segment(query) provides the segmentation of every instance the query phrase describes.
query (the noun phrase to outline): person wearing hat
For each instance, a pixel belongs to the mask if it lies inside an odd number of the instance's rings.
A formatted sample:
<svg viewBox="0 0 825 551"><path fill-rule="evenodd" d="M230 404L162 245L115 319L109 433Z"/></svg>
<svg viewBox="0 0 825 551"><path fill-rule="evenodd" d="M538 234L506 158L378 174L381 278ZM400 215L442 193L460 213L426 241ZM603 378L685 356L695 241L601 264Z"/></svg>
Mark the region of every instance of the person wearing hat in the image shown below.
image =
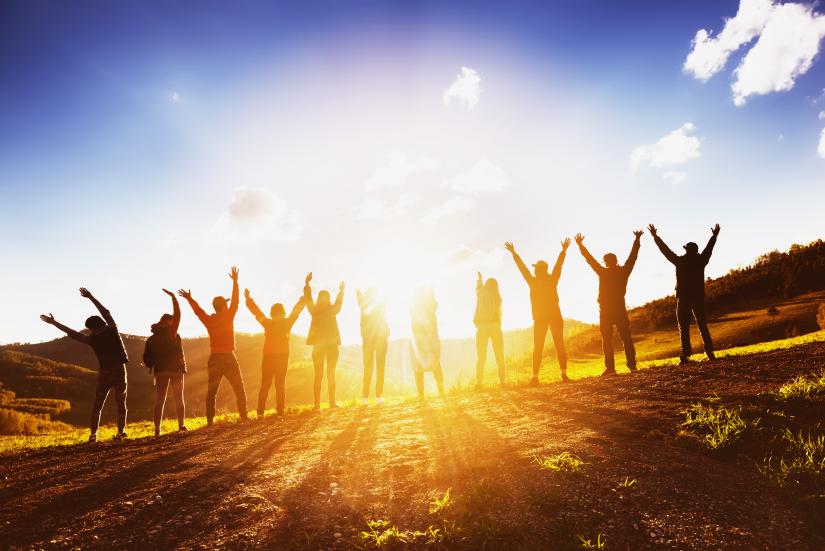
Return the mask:
<svg viewBox="0 0 825 551"><path fill-rule="evenodd" d="M675 254L658 235L656 227L651 223L648 228L657 246L662 253L676 268L676 279L677 319L681 340L680 364L686 364L691 353L691 349L689 328L691 315L694 317L704 344L704 351L709 360L715 359L711 337L708 327L705 310L705 277L704 270L709 261L720 230L719 223L712 228L712 235L704 250L700 254L697 243L690 242L683 246L685 254L680 256Z"/></svg>
<svg viewBox="0 0 825 551"><path fill-rule="evenodd" d="M575 240L583 257L599 278L599 291L598 296L600 329L604 353L605 369L601 376L616 374L613 344L613 328L616 327L624 346L627 367L632 371L636 371L636 355L630 329L630 325L625 302L625 296L628 279L637 259L640 246L640 241L643 231L633 231L635 238L629 255L624 265L619 265L615 254L609 252L603 256L604 267L593 257L584 245L584 236L580 233L576 234Z"/></svg>
<svg viewBox="0 0 825 551"><path fill-rule="evenodd" d="M516 251L512 242L506 242L505 247L511 254L519 270L530 288L530 295L534 328L534 342L531 385L538 385L538 375L541 363L543 349L548 329L551 333L556 351L562 378L565 382L569 380L566 373L567 365L567 356L564 342L563 325L563 319L560 309L557 288L566 254L567 249L571 242L567 237L561 244L562 249L555 264L552 272L548 272L548 263L541 259L533 265L534 270L532 274Z"/></svg>
<svg viewBox="0 0 825 551"><path fill-rule="evenodd" d="M127 389L126 364L129 360L115 322L110 312L85 288L80 288L81 296L90 300L99 312L101 316L91 316L84 322L89 334L78 332L56 321L53 314L41 315L41 320L61 330L71 338L91 347L99 363L99 371L94 401L92 406L89 442L95 442L103 406L111 391L114 395L117 412L117 439L126 438L125 428L127 415L126 401Z"/></svg>
<svg viewBox="0 0 825 551"><path fill-rule="evenodd" d="M208 362L208 379L206 405L207 426L212 426L215 414L216 396L222 379L226 377L235 393L239 415L242 420L247 420L246 395L243 380L235 353L234 319L239 306L238 269L233 266L229 275L233 282L231 301L221 296L215 297L212 302L215 314L207 314L193 298L189 290L179 290L179 295L188 301L194 312L206 328L210 338L210 356Z"/></svg>

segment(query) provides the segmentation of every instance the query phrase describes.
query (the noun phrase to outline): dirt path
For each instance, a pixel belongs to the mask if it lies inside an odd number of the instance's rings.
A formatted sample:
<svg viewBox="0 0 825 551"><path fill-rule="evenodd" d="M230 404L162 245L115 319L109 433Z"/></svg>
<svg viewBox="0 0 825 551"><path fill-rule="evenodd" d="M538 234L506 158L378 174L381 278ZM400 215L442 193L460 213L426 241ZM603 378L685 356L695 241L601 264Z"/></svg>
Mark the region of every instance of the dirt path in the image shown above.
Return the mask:
<svg viewBox="0 0 825 551"><path fill-rule="evenodd" d="M0 547L91 548L364 548L359 535L368 520L384 519L401 530L425 530L432 525L449 535L442 546L452 548L579 549L579 535L592 539L603 533L610 549L676 548L681 549L821 549L825 545L793 504L743 460L715 457L676 435L682 408L715 392L725 400L744 400L825 365L825 343L685 368L657 368L609 379L458 395L439 401L299 414L148 439L51 449L0 458ZM532 457L571 451L587 462L579 475L554 474L538 469ZM441 512L429 515L427 503L450 488L454 504ZM618 488L626 476L638 482L629 490Z"/></svg>

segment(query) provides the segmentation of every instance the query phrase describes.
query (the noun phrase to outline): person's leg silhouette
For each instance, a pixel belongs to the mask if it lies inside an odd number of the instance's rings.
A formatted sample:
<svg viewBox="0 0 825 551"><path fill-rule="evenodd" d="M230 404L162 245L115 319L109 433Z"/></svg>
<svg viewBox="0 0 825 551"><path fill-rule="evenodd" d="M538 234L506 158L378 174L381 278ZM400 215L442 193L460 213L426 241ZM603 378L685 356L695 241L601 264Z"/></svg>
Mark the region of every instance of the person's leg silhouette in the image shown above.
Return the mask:
<svg viewBox="0 0 825 551"><path fill-rule="evenodd" d="M692 314L692 306L690 301L680 297L677 301L677 321L680 334L681 348L680 362L684 363L687 362L691 354L690 329L690 322Z"/></svg>

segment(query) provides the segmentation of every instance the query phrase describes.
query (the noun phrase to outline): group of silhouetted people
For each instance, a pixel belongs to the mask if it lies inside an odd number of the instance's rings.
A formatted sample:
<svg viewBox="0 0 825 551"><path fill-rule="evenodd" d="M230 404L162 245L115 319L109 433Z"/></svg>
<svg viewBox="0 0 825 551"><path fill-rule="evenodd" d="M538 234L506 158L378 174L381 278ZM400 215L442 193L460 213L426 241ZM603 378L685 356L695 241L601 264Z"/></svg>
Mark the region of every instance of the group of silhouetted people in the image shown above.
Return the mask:
<svg viewBox="0 0 825 551"><path fill-rule="evenodd" d="M272 305L268 318L245 289L246 306L265 331L257 409L258 417L264 416L268 394L274 382L277 414L284 414L291 330L305 307L312 319L305 343L310 346L314 372L314 409L319 410L323 379L326 374L329 408L336 409L336 369L341 341L337 318L343 306L345 284L341 282L334 303L329 292L322 289L313 300L310 272L305 279L303 292L288 315L282 303ZM88 333L80 333L56 321L52 314L42 315L41 319L65 332L69 337L89 345L98 359L99 373L91 414L89 441L95 441L104 402L113 393L117 410L117 438L125 438L128 355L111 313L84 287L80 295L90 300L100 313L85 320ZM247 399L241 370L235 353L234 321L239 305L238 269L233 266L229 274L233 283L231 298L215 297L212 302L214 313L206 313L188 290L178 290L207 330L210 344L206 406L207 425L213 425L217 392L224 377L235 392L240 419L247 420ZM614 253L605 254L601 265L584 246L584 236L578 233L574 239L583 257L599 278L599 322L604 354L605 375L615 374L613 339L614 327L623 342L627 366L632 372L638 368L625 299L628 280L638 257L642 231L636 231L630 254L622 266ZM534 336L531 385L537 385L547 331L552 335L562 381L567 382L567 356L564 339L564 325L557 288L571 239L566 238L551 272L545 260L535 262L532 273L509 241L504 244L529 287ZM648 228L659 250L676 268L677 317L681 340L680 363L688 363L691 352L689 328L692 316L700 331L707 359L715 359L704 306L705 271L721 228L716 224L712 229L712 236L701 254L695 242L686 243L683 256L675 254L660 237L652 223ZM144 348L143 363L154 373L156 391L154 415L155 435L159 434L167 393L171 385L180 430L185 432L184 376L188 368L179 333L181 310L174 292L163 290L172 300L173 314L164 314L152 327ZM386 300L373 288L357 291L364 368L362 402L367 404L374 374L376 403L383 403L383 391L390 332L386 317ZM424 399L424 374L431 371L441 397L444 389L436 300L432 288L420 288L415 294L410 308L412 361L418 395ZM478 273L476 288L477 300L473 320L476 330L476 386L482 387L488 347L491 343L501 386L506 382L502 324L502 300L497 280Z"/></svg>

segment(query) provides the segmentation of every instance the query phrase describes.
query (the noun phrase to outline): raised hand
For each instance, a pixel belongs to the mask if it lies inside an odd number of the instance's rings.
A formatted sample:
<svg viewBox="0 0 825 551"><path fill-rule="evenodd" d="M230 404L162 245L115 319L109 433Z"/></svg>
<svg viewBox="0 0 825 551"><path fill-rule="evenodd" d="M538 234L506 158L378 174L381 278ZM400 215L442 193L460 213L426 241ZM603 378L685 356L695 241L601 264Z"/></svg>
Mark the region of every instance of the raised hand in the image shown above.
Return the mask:
<svg viewBox="0 0 825 551"><path fill-rule="evenodd" d="M571 243L571 239L568 237L567 236L561 243L562 250L565 251L567 250Z"/></svg>
<svg viewBox="0 0 825 551"><path fill-rule="evenodd" d="M233 281L237 282L239 273L239 271L237 267L233 266L230 271L229 276Z"/></svg>
<svg viewBox="0 0 825 551"><path fill-rule="evenodd" d="M718 236L719 233L721 228L720 229L720 225L718 223L712 228L711 229L713 236Z"/></svg>
<svg viewBox="0 0 825 551"><path fill-rule="evenodd" d="M339 285L339 292L343 293L345 289L345 282L341 281Z"/></svg>
<svg viewBox="0 0 825 551"><path fill-rule="evenodd" d="M653 224L649 224L648 229L651 235L655 237L657 236L657 229Z"/></svg>
<svg viewBox="0 0 825 551"><path fill-rule="evenodd" d="M244 295L245 299L249 300L251 297L250 289L246 288L244 290Z"/></svg>
<svg viewBox="0 0 825 551"><path fill-rule="evenodd" d="M313 273L311 272L309 272L306 277L305 280L305 284L308 285L309 285L313 277Z"/></svg>
<svg viewBox="0 0 825 551"><path fill-rule="evenodd" d="M173 292L169 290L164 288L162 291L171 297L174 298L174 294Z"/></svg>
<svg viewBox="0 0 825 551"><path fill-rule="evenodd" d="M178 292L179 296L183 298L188 300L192 298L191 291L192 290L188 290L180 289Z"/></svg>
<svg viewBox="0 0 825 551"><path fill-rule="evenodd" d="M577 233L574 238L577 245L581 246L585 238L585 236L580 233Z"/></svg>
<svg viewBox="0 0 825 551"><path fill-rule="evenodd" d="M82 286L79 290L81 296L85 298L92 298L92 295L90 291L86 288Z"/></svg>
<svg viewBox="0 0 825 551"><path fill-rule="evenodd" d="M481 272L479 272L481 271L477 272L477 278L479 282L483 281L483 278Z"/></svg>
<svg viewBox="0 0 825 551"><path fill-rule="evenodd" d="M40 318L43 322L48 323L46 324L54 325L56 322L55 318L53 314L49 313L48 315L41 315Z"/></svg>
<svg viewBox="0 0 825 551"><path fill-rule="evenodd" d="M505 242L504 246L506 250L510 252L511 254L515 254L515 248L513 243L511 242Z"/></svg>
<svg viewBox="0 0 825 551"><path fill-rule="evenodd" d="M639 240L642 236L644 232L642 231L644 230L636 230L638 231L634 231L633 233L636 239Z"/></svg>

